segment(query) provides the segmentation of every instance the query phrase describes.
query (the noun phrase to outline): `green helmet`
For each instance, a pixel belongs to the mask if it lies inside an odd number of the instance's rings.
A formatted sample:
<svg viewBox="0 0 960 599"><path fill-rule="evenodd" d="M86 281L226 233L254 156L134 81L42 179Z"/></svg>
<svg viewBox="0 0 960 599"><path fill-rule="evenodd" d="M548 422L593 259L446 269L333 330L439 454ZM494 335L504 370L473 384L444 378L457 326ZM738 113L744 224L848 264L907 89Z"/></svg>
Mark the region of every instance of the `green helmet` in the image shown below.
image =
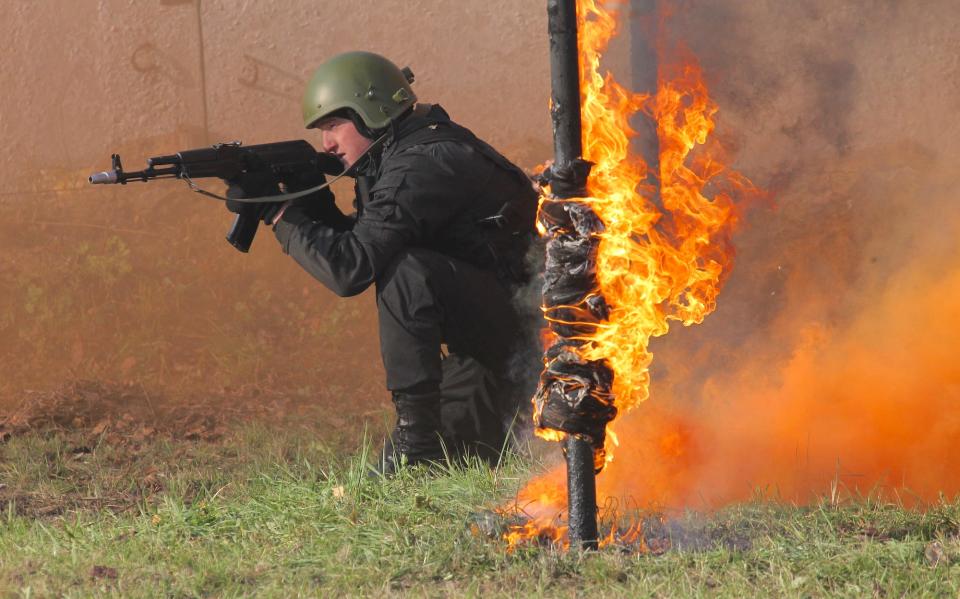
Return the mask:
<svg viewBox="0 0 960 599"><path fill-rule="evenodd" d="M375 130L383 128L413 105L417 98L410 85L415 80L412 72L407 66L402 70L385 57L370 52L356 51L336 55L325 62L315 72L307 85L303 100L303 115L305 127L314 127L319 120L338 110L349 108L356 112L368 128Z"/></svg>

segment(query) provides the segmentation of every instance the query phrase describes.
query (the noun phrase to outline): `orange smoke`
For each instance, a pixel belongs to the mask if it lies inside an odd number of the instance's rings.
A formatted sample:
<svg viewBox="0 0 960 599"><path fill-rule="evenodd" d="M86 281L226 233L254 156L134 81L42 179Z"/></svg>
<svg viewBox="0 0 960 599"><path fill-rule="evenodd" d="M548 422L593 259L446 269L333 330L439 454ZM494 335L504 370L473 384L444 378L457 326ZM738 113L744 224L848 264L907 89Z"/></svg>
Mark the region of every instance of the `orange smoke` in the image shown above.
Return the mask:
<svg viewBox="0 0 960 599"><path fill-rule="evenodd" d="M953 461L960 444L960 414L955 410L960 397L960 365L951 354L960 339L960 270L950 266L930 268L931 257L922 257L890 280L871 303L847 325L833 328L825 322L777 323L787 337L796 332L799 340L788 360L773 370L762 355L746 357L736 370L708 379L698 405L685 398L658 398L659 409L642 411L621 424L621 457L598 480L602 496L631 496L648 505L710 507L750 497L759 490L771 498L802 502L833 492L872 494L909 503L936 500L940 493L955 494L960 490L960 474ZM960 242L952 251L960 256Z"/></svg>

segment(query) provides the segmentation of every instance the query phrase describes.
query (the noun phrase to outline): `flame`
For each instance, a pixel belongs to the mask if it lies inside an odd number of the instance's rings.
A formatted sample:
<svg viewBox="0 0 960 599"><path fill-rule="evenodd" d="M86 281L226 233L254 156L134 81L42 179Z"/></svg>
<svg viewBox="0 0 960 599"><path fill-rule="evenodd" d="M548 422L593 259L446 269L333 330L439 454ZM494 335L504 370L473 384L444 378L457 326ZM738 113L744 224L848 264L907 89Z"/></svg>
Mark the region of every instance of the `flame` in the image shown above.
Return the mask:
<svg viewBox="0 0 960 599"><path fill-rule="evenodd" d="M512 551L524 545L550 546L565 549L569 548L568 529L557 507L566 503L563 469L555 469L531 481L517 497L516 504L500 511L508 518L520 513L526 521L510 527L503 537L508 542L508 551ZM641 551L646 551L642 522L632 522L620 522L614 510L610 509L607 514L611 516L605 533L599 541L601 547L616 544L633 544Z"/></svg>
<svg viewBox="0 0 960 599"><path fill-rule="evenodd" d="M716 147L705 145L715 126L716 103L710 100L700 67L690 54L675 68L661 68L656 94L633 93L618 83L610 72L602 75L599 61L618 29L618 12L607 7L609 0L578 0L578 17L584 158L594 163L587 185L588 197L573 200L589 204L604 224L597 255L597 290L612 308L608 320L595 326L578 353L585 360L604 360L614 372L613 401L621 416L648 398L652 355L648 347L651 338L667 334L671 320L688 326L700 323L716 306L717 296L734 260L731 233L737 221L734 194L754 191L748 180L724 166ZM553 515L566 506L564 493L545 495L540 489L544 482L536 479L520 495L521 500L539 505L534 520L511 530L506 539L513 544L539 535L547 527L556 532ZM630 153L630 139L637 135L628 122L640 110L655 121L659 145L659 170L653 174L641 156ZM613 459L617 438L610 423L600 465ZM564 432L538 428L537 435L552 440L564 439ZM554 473L545 479L563 490L563 481ZM612 527L608 541L618 536ZM545 309L545 319L553 320L549 311ZM709 184L712 194L704 193Z"/></svg>
<svg viewBox="0 0 960 599"><path fill-rule="evenodd" d="M612 308L609 320L598 329L583 358L608 360L615 374L613 391L617 408L622 415L649 397L650 338L668 333L671 319L689 325L700 323L715 307L720 288L732 265L733 251L730 236L737 217L731 194L721 191L708 198L703 192L708 184L721 185L724 178L742 188L745 181L738 175L731 176L715 155L704 153L689 161L692 150L704 144L715 126L716 104L710 99L699 66L693 61L681 65L672 79L661 80L656 95L634 94L618 84L610 73L600 76L599 59L616 31L614 13L605 11L595 0L582 0L579 4L582 25L584 157L595 164L588 182L589 197L587 201L605 224L597 257L599 289ZM659 188L646 184L648 167L640 156L629 154L629 139L636 135L628 121L641 108L656 120L659 145Z"/></svg>

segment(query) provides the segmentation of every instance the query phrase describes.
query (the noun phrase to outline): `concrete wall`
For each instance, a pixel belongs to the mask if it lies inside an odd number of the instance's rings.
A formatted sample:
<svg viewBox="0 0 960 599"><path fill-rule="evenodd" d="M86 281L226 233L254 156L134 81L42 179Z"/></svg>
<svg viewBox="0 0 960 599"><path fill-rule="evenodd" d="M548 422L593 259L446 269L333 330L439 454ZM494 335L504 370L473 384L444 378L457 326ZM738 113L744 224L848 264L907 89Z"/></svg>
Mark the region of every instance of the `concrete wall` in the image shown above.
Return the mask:
<svg viewBox="0 0 960 599"><path fill-rule="evenodd" d="M399 2L290 0L269 2L246 0L75 0L42 0L29 3L11 3L0 23L0 39L4 39L4 66L0 73L0 133L5 141L0 151L2 170L24 176L39 165L69 169L100 165L113 148L144 146L149 151L171 149L148 141L182 133L197 140L240 139L256 142L305 136L299 117L301 88L313 69L327 56L350 49L367 49L384 54L417 73L416 88L422 100L441 103L459 120L522 161L542 160L549 146L548 81L544 8L536 2L424 0Z"/></svg>
<svg viewBox="0 0 960 599"><path fill-rule="evenodd" d="M24 388L42 389L80 378L139 383L176 393L182 390L214 391L227 384L299 390L305 395L349 385L351 395L383 395L371 296L339 302L280 252L268 231L262 231L249 255L238 254L222 240L231 218L218 203L190 193L183 183L169 181L94 188L85 181L90 172L108 167L110 152L121 152L127 169L142 168L145 157L225 139L251 143L300 138L319 144L317 135L302 128L299 97L312 70L330 54L363 48L384 54L415 71L420 100L441 103L457 119L526 167L550 157L549 86L545 7L541 3L498 0L276 0L43 0L4 3L0 27L3 51L0 86L0 272L0 396L18 398ZM352 197L347 186L338 186L338 201L348 205Z"/></svg>

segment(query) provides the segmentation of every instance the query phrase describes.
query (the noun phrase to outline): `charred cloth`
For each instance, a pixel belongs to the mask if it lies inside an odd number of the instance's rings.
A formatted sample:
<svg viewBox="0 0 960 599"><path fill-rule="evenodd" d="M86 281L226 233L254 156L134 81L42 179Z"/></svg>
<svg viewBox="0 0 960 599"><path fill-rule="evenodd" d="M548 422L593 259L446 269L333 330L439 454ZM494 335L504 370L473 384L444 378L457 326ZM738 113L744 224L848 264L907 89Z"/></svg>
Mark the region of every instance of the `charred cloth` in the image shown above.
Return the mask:
<svg viewBox="0 0 960 599"><path fill-rule="evenodd" d="M535 400L537 404L537 426L577 435L586 440L599 452L603 451L606 424L616 416L617 409L613 406L611 391L613 373L603 361L585 361L567 345L557 341L546 353L547 363L541 377Z"/></svg>
<svg viewBox="0 0 960 599"><path fill-rule="evenodd" d="M545 172L541 181L550 185L552 195L543 199L538 217L547 238L543 294L543 311L556 340L545 352L544 360L545 366L535 398L537 427L560 431L584 439L602 456L607 423L616 416L612 393L613 372L605 361L583 359L583 338L593 333L609 315L609 307L598 289L596 274L596 258L603 224L587 202L572 198L569 194L586 195L584 185L591 164L581 160L562 169L552 168Z"/></svg>

